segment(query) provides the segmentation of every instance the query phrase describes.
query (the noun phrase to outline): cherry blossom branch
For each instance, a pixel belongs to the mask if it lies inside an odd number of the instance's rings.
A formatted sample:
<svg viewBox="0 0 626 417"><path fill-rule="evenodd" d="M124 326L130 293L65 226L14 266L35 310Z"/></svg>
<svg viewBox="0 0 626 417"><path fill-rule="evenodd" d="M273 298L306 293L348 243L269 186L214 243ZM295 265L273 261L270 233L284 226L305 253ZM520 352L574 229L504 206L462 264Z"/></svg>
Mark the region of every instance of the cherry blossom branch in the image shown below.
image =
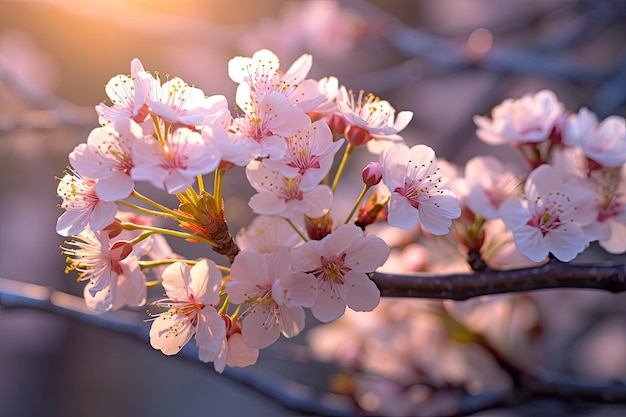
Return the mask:
<svg viewBox="0 0 626 417"><path fill-rule="evenodd" d="M515 369L520 372L516 377L517 381L511 389L491 391L477 395L463 395L458 402L457 409L448 416L459 416L499 407L520 404L534 398L550 398L566 401L612 404L626 404L626 384L620 381L598 382L546 371L539 371L528 373ZM0 308L4 311L24 309L38 310L77 320L82 322L145 342L148 338L148 328L138 320L139 313L135 311L121 310L98 316L88 311L82 298L41 286L0 278ZM348 397L327 393L320 393L312 388L257 368L226 368L224 375L274 400L288 409L311 414L340 416L357 415L362 413ZM197 363L197 351L190 345L181 351L179 355Z"/></svg>
<svg viewBox="0 0 626 417"><path fill-rule="evenodd" d="M406 297L465 300L478 296L558 288L572 288L604 290L615 293L626 291L626 264L612 264L608 265L592 264L587 265L564 263L556 260L552 260L545 264L537 267L503 271L487 270L481 272L444 275L405 275L387 274L375 272L370 276L380 289L382 297Z"/></svg>

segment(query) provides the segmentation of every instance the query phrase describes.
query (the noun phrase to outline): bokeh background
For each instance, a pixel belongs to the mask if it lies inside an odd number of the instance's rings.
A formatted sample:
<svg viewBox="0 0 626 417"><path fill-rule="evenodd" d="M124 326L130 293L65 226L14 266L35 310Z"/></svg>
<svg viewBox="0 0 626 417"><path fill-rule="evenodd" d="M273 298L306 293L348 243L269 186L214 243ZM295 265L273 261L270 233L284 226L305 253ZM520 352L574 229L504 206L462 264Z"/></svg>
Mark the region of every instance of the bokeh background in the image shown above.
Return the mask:
<svg viewBox="0 0 626 417"><path fill-rule="evenodd" d="M240 0L233 2L210 0L80 0L0 1L0 277L40 284L80 295L83 286L64 273L64 260L57 247L63 242L53 229L59 214L55 175L61 175L67 164L67 154L98 125L93 106L106 99L103 87L112 75L129 73L129 61L138 56L148 70L177 76L211 94L224 94L232 103L236 87L227 76L227 61L234 55L250 56L256 49L271 48L286 66L303 53L313 54L312 78L334 75L351 89L364 89L390 101L397 110L411 110L416 115L404 135L408 144L424 143L433 147L439 156L459 164L478 154L495 154L512 165L521 163L512 149L488 147L476 138L471 115L484 114L504 99L549 87L572 112L586 105L603 118L611 114L626 115L626 1L499 0L325 1ZM221 414L265 416L290 415L280 405L212 371L211 367L161 356L146 344L39 311L0 311L0 416L209 415ZM577 371L599 378L626 377L626 317L623 310L616 309L587 323L590 331L606 335L595 352ZM243 180L235 176L226 185L227 206L235 212L229 219L234 231L249 220ZM261 358L267 369L278 367L307 383L324 384L325 373L305 364L285 365L279 350ZM601 407L576 411L583 415L623 415L624 408ZM536 408L520 408L510 411L483 415L538 415ZM625 304L623 295L608 295L594 302L606 305ZM542 415L567 415L561 405L543 404ZM596 367L594 361L602 356L606 361Z"/></svg>

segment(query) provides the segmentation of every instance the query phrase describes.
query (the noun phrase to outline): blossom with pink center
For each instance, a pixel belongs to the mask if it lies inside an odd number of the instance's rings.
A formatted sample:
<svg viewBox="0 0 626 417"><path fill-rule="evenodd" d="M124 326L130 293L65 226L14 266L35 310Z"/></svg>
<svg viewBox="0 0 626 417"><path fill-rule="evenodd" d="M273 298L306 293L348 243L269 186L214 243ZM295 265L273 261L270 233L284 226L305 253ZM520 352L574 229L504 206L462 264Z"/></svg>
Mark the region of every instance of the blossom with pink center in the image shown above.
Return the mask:
<svg viewBox="0 0 626 417"><path fill-rule="evenodd" d="M465 181L468 188L466 196L466 204L472 212L486 219L494 219L499 217L498 211L501 204L510 198L515 196L517 189L520 184L518 178L501 163L498 159L488 156L471 158L465 165Z"/></svg>
<svg viewBox="0 0 626 417"><path fill-rule="evenodd" d="M93 284L86 285L83 292L84 298L87 306L93 313L103 313L120 309L126 306L137 307L144 305L147 297L146 279L144 274L141 270L138 256L131 254L120 261L121 269L121 273L116 273L112 275L110 283L99 291L93 293Z"/></svg>
<svg viewBox="0 0 626 417"><path fill-rule="evenodd" d="M202 125L201 132L202 136L207 144L217 149L221 155L220 167L236 165L239 166L245 166L255 157L258 149L254 150L251 142L242 137L229 134L222 126L215 124Z"/></svg>
<svg viewBox="0 0 626 417"><path fill-rule="evenodd" d="M63 236L70 236L79 234L88 228L95 231L103 228L110 224L115 218L117 211L117 207L114 202L102 200L97 194L95 189L96 185L96 181L88 178L83 178L77 173L69 171L60 179L56 194L63 199L60 207L66 210L58 219L56 226L57 233Z"/></svg>
<svg viewBox="0 0 626 417"><path fill-rule="evenodd" d="M222 95L206 96L201 89L190 86L177 76L160 85L159 79L153 85L153 90L146 101L150 108L151 114L155 115L168 122L182 124L188 126L199 126L205 124L223 124L231 118L226 98Z"/></svg>
<svg viewBox="0 0 626 417"><path fill-rule="evenodd" d="M265 48L254 53L252 57L237 56L230 60L228 66L229 77L235 82L239 84L236 94L237 105L247 114L254 112L254 101L261 95L265 93L277 92L285 96L290 105L299 108L305 112L313 111L325 99L317 87L317 81L305 79L312 65L312 59L311 55L306 54L297 59L284 74L279 71L280 59L273 53Z"/></svg>
<svg viewBox="0 0 626 417"><path fill-rule="evenodd" d="M286 247L278 247L273 252L265 254L246 250L240 252L235 258L231 268L231 280L226 283L226 291L230 296L230 301L237 304L247 303L248 309L242 314L243 318L242 336L246 344L255 348L264 348L275 342L281 333L288 338L295 336L305 327L305 315L302 307L310 307L313 303L315 295L310 285L310 281L304 272L295 272L291 267L291 257L289 251Z"/></svg>
<svg viewBox="0 0 626 417"><path fill-rule="evenodd" d="M515 243L520 252L534 262L541 262L551 253L559 260L569 262L587 247L590 240L582 228L593 222L597 217L597 212L591 203L595 197L589 188L565 183L559 172L549 165L541 165L528 176L524 189L526 200L511 198L501 205L499 212L502 219L513 234Z"/></svg>
<svg viewBox="0 0 626 417"><path fill-rule="evenodd" d="M369 278L367 274L373 272L385 262L391 250L382 239L372 235L365 236L360 228L351 224L344 224L319 241L310 241L292 250L293 268L299 271L307 272L309 286L314 289L317 297L311 309L314 316L325 323L339 318L344 312L347 306L356 311L371 311L377 306L380 300L380 293L377 287Z"/></svg>
<svg viewBox="0 0 626 417"><path fill-rule="evenodd" d="M323 179L328 173L334 161L334 156L343 144L343 140L334 142L329 128L324 122L318 121L309 125L287 140L287 150L284 157L279 160L263 159L263 165L269 169L279 172L286 177L291 178L301 175L300 190L305 192L313 190Z"/></svg>
<svg viewBox="0 0 626 417"><path fill-rule="evenodd" d="M245 367L255 364L259 355L259 349L248 346L245 342L243 338L241 325L238 320L233 320L229 317L224 315L222 317L226 323L226 337L223 343L222 348L218 356L214 362L214 367L217 372L222 373L226 366L235 367Z"/></svg>
<svg viewBox="0 0 626 417"><path fill-rule="evenodd" d="M258 193L250 198L249 205L256 214L273 215L290 218L303 214L314 218L324 215L331 207L333 194L327 185L318 185L310 191L305 192L300 187L302 176L290 178L284 176L279 172L270 170L264 167L260 161L251 161L246 168L246 175L250 183Z"/></svg>
<svg viewBox="0 0 626 417"><path fill-rule="evenodd" d="M96 110L100 117L100 123L104 125L115 121L118 119L131 119L137 123L141 123L145 121L149 118L149 109L146 102L154 86L157 82L150 74L145 71L143 66L139 59L135 58L131 61L131 75L118 75L112 78L105 86L105 90L113 106L108 106L103 103L96 106Z"/></svg>
<svg viewBox="0 0 626 417"><path fill-rule="evenodd" d="M491 119L476 114L473 119L478 128L476 134L484 142L491 145L509 144L516 145L541 142L549 138L557 122L564 114L564 108L552 91L543 90L533 94L528 94L517 100L507 99L492 109L491 114Z"/></svg>
<svg viewBox="0 0 626 417"><path fill-rule="evenodd" d="M620 167L626 163L626 122L624 117L616 116L610 116L599 123L597 116L586 108L582 108L578 113L568 117L563 134L563 143L569 146L579 146L588 158L605 167Z"/></svg>
<svg viewBox="0 0 626 417"><path fill-rule="evenodd" d="M197 176L213 172L220 164L221 154L217 148L208 144L200 133L186 128L178 128L168 137L164 143L151 138L136 142L133 148L133 156L134 166L131 171L131 175L134 180L147 180L157 187L165 190L172 195L182 191L193 184Z"/></svg>
<svg viewBox="0 0 626 417"><path fill-rule="evenodd" d="M141 128L133 121L129 119L124 119L129 128L125 134L121 134L107 127L93 129L88 138L87 143L79 145L68 155L73 168L82 175L96 180L95 190L98 196L103 199L113 201L127 198L134 188L134 182L130 175L130 171L133 167L132 150L134 143L142 138ZM119 125L124 122L121 120L115 124Z"/></svg>
<svg viewBox="0 0 626 417"><path fill-rule="evenodd" d="M448 233L452 223L452 219L458 218L461 212L458 200L452 191L447 188L443 178L440 173L434 151L430 147L423 145L417 145L409 149L407 146L396 146L387 148L380 157L380 162L383 167L383 181L391 193L388 212L388 222L391 226L407 229L420 222L427 231L436 235L443 235Z"/></svg>
<svg viewBox="0 0 626 417"><path fill-rule="evenodd" d="M222 281L222 276L215 263L209 260L202 260L190 268L184 262L177 262L167 267L162 276L162 283L168 298L156 302L156 306L168 308L168 311L156 315L150 329L150 342L153 348L160 350L166 355L176 355L190 339L194 336L199 350L199 357L201 361L208 362L216 359L222 347L226 334L226 324L213 305L219 301Z"/></svg>
<svg viewBox="0 0 626 417"><path fill-rule="evenodd" d="M291 105L283 94L278 92L267 92L258 95L255 99L251 110L234 119L230 129L235 141L245 143L251 158L259 156L274 159L282 159L287 151L287 139L296 134L310 124L310 118L303 110Z"/></svg>
<svg viewBox="0 0 626 417"><path fill-rule="evenodd" d="M619 171L614 168L603 171L597 171L592 175L592 179L596 181L596 197L595 204L598 214L596 221L584 228L585 232L592 236L592 240L598 240L600 245L609 252L615 254L620 254L626 252L626 165L623 165Z"/></svg>
<svg viewBox="0 0 626 417"><path fill-rule="evenodd" d="M403 143L403 139L397 134L409 124L413 116L412 111L402 111L395 115L395 110L386 100L382 100L372 94L366 94L362 89L356 98L352 90L349 91L342 85L337 95L337 103L340 111L347 123L346 138L353 146L357 147L367 144L369 152L379 155L386 147Z"/></svg>
<svg viewBox="0 0 626 417"><path fill-rule="evenodd" d="M119 240L111 244L108 233L86 229L81 233L75 236L73 240L65 242L72 247L61 247L62 254L68 255L66 273L75 270L79 272L78 281L89 281L88 289L92 295L110 286L112 281L115 277L124 273L124 268L122 261L131 254L133 247L129 242Z"/></svg>

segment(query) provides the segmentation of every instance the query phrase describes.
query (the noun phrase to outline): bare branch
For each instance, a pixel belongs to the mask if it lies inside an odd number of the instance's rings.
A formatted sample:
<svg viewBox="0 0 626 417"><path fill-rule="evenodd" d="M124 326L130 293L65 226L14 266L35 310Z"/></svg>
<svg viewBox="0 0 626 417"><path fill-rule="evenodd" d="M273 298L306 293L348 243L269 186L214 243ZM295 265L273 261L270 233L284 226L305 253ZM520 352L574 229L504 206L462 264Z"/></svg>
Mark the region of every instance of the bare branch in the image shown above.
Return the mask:
<svg viewBox="0 0 626 417"><path fill-rule="evenodd" d="M465 395L460 399L457 410L449 416L463 415L493 408L518 404L525 402L532 398L544 397L567 401L579 401L610 404L626 404L626 384L620 381L601 382L584 380L570 375L561 375L550 372L537 372L527 373L516 368L515 373L516 382L512 388L487 392L477 395ZM145 343L148 339L148 327L139 320L141 313L137 311L117 311L102 315L91 314L86 308L82 298L41 286L0 278L0 306L4 311L18 309L31 309L49 312L80 321L122 335L126 335ZM272 375L253 367L248 368L227 368L223 375L267 396L289 409L317 415L330 415L339 416L358 415L362 413L348 397L327 393L321 393L310 387L300 384L278 375ZM592 267L572 268L576 277L586 273L596 272L603 276L621 276L621 288L624 288L624 265L619 273L615 267ZM197 362L197 352L192 345L188 345L178 355ZM526 275L532 270L510 271L517 272L521 275ZM544 271L553 264L549 264L535 269ZM484 274L469 275L476 278Z"/></svg>
<svg viewBox="0 0 626 417"><path fill-rule="evenodd" d="M626 291L626 265L622 264L601 265L597 264L585 265L565 263L556 260L552 260L546 264L536 267L521 269L500 271L490 270L474 273L443 275L400 275L377 273L373 273L371 278L376 283L384 297L408 297L463 300L485 295L530 291L543 289L566 288L592 289L603 290L615 293Z"/></svg>

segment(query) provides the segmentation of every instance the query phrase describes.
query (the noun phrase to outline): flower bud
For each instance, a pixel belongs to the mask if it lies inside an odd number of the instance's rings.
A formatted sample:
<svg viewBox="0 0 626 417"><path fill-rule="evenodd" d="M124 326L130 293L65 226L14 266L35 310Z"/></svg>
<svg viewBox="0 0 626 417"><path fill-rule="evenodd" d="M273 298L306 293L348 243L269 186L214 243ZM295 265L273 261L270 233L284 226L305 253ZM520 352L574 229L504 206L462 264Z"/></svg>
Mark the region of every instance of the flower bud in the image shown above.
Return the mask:
<svg viewBox="0 0 626 417"><path fill-rule="evenodd" d="M110 246L109 251L109 257L114 261L120 261L128 257L131 253L133 248L132 244L127 241L117 241Z"/></svg>
<svg viewBox="0 0 626 417"><path fill-rule="evenodd" d="M356 148L365 145L372 137L369 131L363 128L358 126L352 125L347 128L345 132L345 136L348 141L352 146Z"/></svg>
<svg viewBox="0 0 626 417"><path fill-rule="evenodd" d="M345 132L347 128L347 123L343 115L335 113L327 119L327 123L332 133L334 141L345 135Z"/></svg>
<svg viewBox="0 0 626 417"><path fill-rule="evenodd" d="M366 186L371 187L377 184L381 181L382 177L382 165L377 162L371 162L362 170L362 179Z"/></svg>

